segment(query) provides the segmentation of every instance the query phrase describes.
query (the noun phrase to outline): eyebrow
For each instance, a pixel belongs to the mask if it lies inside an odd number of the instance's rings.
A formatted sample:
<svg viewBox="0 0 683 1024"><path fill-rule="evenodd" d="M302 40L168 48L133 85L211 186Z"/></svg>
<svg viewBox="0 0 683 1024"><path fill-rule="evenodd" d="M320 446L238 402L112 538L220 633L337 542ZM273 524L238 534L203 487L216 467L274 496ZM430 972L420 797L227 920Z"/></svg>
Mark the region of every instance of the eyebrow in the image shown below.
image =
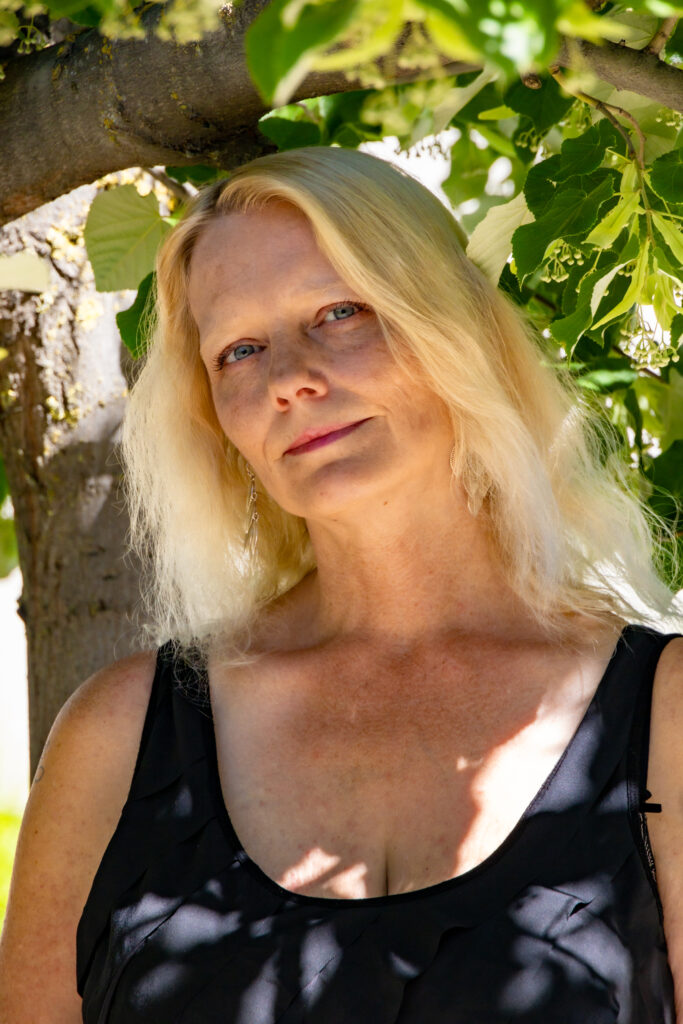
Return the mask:
<svg viewBox="0 0 683 1024"><path fill-rule="evenodd" d="M341 289L347 289L349 293L356 294L355 290L340 279L331 279L327 278L319 281L309 281L296 293L299 298L313 297ZM221 317L221 322L208 333L205 337L200 339L200 351L209 346L216 340L217 336L223 336L225 332L230 330L230 325L241 318L239 314L231 315L229 308Z"/></svg>

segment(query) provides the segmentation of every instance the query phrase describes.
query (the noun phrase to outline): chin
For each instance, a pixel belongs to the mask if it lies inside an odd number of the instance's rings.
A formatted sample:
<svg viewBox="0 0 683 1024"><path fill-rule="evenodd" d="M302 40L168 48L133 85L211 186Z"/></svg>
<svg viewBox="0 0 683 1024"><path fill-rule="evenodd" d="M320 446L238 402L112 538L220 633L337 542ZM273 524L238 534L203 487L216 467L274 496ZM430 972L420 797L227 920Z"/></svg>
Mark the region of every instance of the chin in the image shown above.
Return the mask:
<svg viewBox="0 0 683 1024"><path fill-rule="evenodd" d="M389 483L386 472L381 473L375 459L372 466L365 459L361 464L356 460L346 460L322 467L298 482L289 494L276 499L286 511L306 519L337 519L346 509L351 510L360 503L369 502L385 494Z"/></svg>

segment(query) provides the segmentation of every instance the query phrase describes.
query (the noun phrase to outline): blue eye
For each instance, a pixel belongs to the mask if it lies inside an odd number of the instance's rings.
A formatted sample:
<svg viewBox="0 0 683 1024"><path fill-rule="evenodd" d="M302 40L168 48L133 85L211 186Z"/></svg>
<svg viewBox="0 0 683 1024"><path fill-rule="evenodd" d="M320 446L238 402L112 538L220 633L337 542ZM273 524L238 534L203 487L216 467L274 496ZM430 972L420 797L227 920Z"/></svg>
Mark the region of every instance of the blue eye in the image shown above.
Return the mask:
<svg viewBox="0 0 683 1024"><path fill-rule="evenodd" d="M346 301L334 307L326 312L323 317L323 322L329 322L328 317L332 317L334 321L352 318L351 317L357 312L368 308L360 303Z"/></svg>
<svg viewBox="0 0 683 1024"><path fill-rule="evenodd" d="M246 358L256 350L256 346L248 343L245 343L238 345L228 353L225 359L225 362L235 362Z"/></svg>
<svg viewBox="0 0 683 1024"><path fill-rule="evenodd" d="M258 351L263 347L250 343L243 343L236 346L231 350L222 352L214 359L213 364L215 371L220 371L226 363L234 363L245 359L252 355L254 352Z"/></svg>

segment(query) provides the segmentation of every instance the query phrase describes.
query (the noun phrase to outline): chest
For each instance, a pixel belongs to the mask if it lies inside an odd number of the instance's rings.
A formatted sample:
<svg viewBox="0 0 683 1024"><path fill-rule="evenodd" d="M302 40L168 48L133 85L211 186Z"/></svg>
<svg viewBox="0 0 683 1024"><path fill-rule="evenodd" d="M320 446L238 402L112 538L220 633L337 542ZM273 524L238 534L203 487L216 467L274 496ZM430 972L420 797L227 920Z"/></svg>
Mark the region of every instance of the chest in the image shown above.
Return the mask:
<svg viewBox="0 0 683 1024"><path fill-rule="evenodd" d="M243 691L224 689L214 714L221 785L231 821L248 855L268 876L290 891L329 897L360 898L423 888L460 874L483 862L506 839L558 760L576 728L593 691L580 685L555 688L551 700L543 683L513 664L506 676L499 672L443 666L439 677L393 670L389 678L376 669L368 676L337 669L336 686L320 690L302 676L283 687L263 673L246 700Z"/></svg>

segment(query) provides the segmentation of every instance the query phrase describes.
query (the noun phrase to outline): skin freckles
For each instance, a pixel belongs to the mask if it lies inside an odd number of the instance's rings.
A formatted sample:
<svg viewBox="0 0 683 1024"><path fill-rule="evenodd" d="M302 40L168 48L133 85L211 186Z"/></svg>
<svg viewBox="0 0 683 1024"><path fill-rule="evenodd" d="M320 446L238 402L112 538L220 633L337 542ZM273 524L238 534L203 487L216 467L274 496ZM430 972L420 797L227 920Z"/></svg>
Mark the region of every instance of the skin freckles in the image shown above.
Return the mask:
<svg viewBox="0 0 683 1024"><path fill-rule="evenodd" d="M200 331L201 357L206 367L217 415L223 430L253 466L263 486L287 510L310 519L326 518L377 494L385 504L393 492L426 485L436 466L446 465L453 435L448 414L435 395L397 364L389 352L375 313L339 276L319 250L307 220L299 212L283 204L273 204L264 210L229 215L211 223L198 241L191 263L189 302ZM287 450L306 433L356 424L361 425L328 444L293 454Z"/></svg>

